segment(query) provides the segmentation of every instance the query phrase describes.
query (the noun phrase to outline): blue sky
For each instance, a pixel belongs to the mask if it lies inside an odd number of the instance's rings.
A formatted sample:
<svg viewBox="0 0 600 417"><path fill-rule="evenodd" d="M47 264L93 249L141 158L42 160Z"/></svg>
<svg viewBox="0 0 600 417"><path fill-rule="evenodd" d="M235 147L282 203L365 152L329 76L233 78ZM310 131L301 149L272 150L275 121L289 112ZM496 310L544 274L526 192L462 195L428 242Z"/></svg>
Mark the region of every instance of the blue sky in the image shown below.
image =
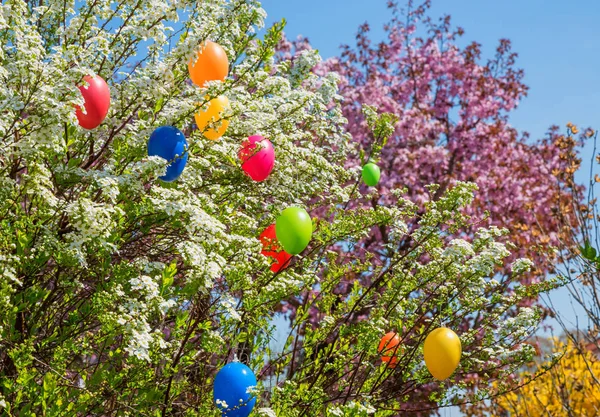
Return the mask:
<svg viewBox="0 0 600 417"><path fill-rule="evenodd" d="M542 136L551 124L565 125L569 120L578 125L598 125L600 109L600 71L598 67L600 60L600 1L592 0L565 1L558 0L433 0L432 15L437 16L448 13L452 15L454 24L465 28L465 41L475 40L483 45L484 54L492 54L500 38L509 38L513 43L514 50L519 53L518 66L525 69L525 82L530 87L529 95L511 117L512 124L519 129L530 132L533 138ZM381 40L384 35L382 27L389 17L385 0L264 0L262 4L268 14L268 24L285 17L287 21L286 33L290 38L300 34L308 37L314 47L326 58L338 54L340 44L353 44L358 26L367 20L371 26L373 40Z"/></svg>
<svg viewBox="0 0 600 417"><path fill-rule="evenodd" d="M549 126L555 124L563 127L570 121L581 127L600 128L600 23L600 0L564 1L560 0L433 0L432 16L451 14L454 24L465 29L464 42L476 41L482 44L484 56L492 55L500 38L509 38L519 55L517 66L525 70L525 82L530 88L528 95L509 119L518 130L530 132L532 139L542 137ZM353 44L358 26L366 21L371 25L371 40L378 41L384 39L383 25L389 18L385 0L264 0L262 4L268 14L267 25L286 17L287 22L286 33L290 39L300 34L305 35L324 58L336 55L341 44ZM566 290L557 290L551 297L556 307L573 323L580 310L573 307ZM592 150L588 147L583 151L584 171L578 174L579 182L587 181ZM460 415L454 410L443 410L442 415Z"/></svg>

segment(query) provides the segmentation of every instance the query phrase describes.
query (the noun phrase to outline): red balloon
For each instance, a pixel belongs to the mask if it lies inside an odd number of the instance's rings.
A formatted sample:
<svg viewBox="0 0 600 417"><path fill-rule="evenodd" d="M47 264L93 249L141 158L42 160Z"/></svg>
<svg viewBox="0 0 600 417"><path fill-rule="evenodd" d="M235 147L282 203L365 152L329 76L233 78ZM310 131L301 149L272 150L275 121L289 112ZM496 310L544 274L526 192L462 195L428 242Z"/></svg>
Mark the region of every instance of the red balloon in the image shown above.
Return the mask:
<svg viewBox="0 0 600 417"><path fill-rule="evenodd" d="M275 224L271 224L260 234L259 238L263 246L263 250L260 252L265 256L274 259L274 263L270 267L271 271L275 273L288 266L292 256L283 250L279 244L276 237Z"/></svg>
<svg viewBox="0 0 600 417"><path fill-rule="evenodd" d="M242 169L255 181L264 181L270 174L274 166L275 155L272 143L267 139L259 135L249 136L246 141L243 142L242 147L239 152L239 157L242 162Z"/></svg>
<svg viewBox="0 0 600 417"><path fill-rule="evenodd" d="M86 75L83 80L90 85L86 86L79 87L84 100L85 115L79 106L76 106L76 115L80 126L88 130L93 129L100 125L107 115L110 105L110 90L105 80L98 76L93 76Z"/></svg>

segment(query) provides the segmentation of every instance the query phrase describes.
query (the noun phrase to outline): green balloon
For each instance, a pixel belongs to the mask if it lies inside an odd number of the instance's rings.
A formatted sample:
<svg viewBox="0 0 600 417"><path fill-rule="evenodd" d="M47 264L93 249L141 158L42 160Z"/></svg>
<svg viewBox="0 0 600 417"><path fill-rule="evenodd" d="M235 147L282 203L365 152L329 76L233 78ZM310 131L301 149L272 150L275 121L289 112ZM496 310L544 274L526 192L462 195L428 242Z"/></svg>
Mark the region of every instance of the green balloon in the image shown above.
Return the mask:
<svg viewBox="0 0 600 417"><path fill-rule="evenodd" d="M375 186L378 184L380 177L380 168L376 164L369 162L363 166L362 173L362 178L365 184L369 186Z"/></svg>
<svg viewBox="0 0 600 417"><path fill-rule="evenodd" d="M311 218L304 208L297 207L287 207L276 220L276 237L283 248L288 254L296 255L302 252L307 246L311 239L313 228Z"/></svg>

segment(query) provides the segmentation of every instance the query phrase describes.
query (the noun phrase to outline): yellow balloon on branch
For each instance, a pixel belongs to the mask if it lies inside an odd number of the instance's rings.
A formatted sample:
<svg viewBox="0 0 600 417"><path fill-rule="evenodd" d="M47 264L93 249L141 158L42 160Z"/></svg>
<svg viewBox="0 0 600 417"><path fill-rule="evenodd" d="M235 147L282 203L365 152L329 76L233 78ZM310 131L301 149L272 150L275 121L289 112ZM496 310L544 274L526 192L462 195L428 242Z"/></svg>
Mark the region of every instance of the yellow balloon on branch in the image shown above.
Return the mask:
<svg viewBox="0 0 600 417"><path fill-rule="evenodd" d="M222 113L228 110L230 104L228 98L225 96L219 96L209 101L207 110L199 110L195 115L195 120L199 130L202 132L205 137L211 140L218 140L226 131L230 122L223 117Z"/></svg>
<svg viewBox="0 0 600 417"><path fill-rule="evenodd" d="M444 380L451 376L459 364L462 352L462 348L460 340L457 334L448 328L442 327L434 330L428 335L424 343L423 352L426 365L429 371L433 377L439 380Z"/></svg>

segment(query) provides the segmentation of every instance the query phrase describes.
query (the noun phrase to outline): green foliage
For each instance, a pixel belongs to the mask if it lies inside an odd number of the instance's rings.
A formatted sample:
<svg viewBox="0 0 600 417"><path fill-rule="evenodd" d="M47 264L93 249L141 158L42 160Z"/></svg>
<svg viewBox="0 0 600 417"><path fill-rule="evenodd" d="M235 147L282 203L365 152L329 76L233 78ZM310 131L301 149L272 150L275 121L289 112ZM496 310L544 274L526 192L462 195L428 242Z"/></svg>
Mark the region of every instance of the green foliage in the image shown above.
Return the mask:
<svg viewBox="0 0 600 417"><path fill-rule="evenodd" d="M367 124L372 132L374 140L371 145L370 154L365 160L365 155L364 150L361 149L360 158L362 165L370 161L376 162L382 149L394 132L398 117L391 113L383 113L379 114L374 106L364 105L363 108L363 113L367 122Z"/></svg>

